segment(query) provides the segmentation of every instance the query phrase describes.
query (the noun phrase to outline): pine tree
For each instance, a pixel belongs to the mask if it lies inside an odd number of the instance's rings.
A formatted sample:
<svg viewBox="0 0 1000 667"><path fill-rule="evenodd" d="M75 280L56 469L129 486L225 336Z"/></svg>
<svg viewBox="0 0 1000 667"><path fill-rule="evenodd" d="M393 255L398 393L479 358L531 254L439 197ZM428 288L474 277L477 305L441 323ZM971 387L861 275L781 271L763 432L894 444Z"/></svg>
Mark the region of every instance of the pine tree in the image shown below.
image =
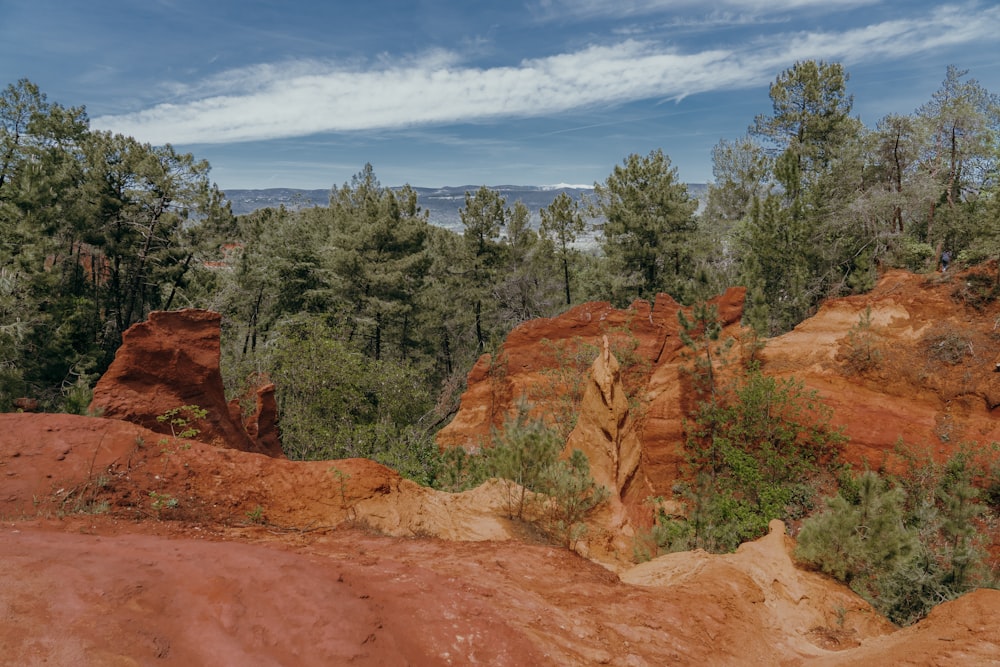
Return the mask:
<svg viewBox="0 0 1000 667"><path fill-rule="evenodd" d="M614 300L627 302L637 298L654 300L658 292L665 292L683 302L692 295L695 266L691 250L692 236L696 229L694 214L697 203L689 197L686 186L678 181L677 171L663 152L658 149L643 157L635 154L628 156L621 165L616 166L604 183L596 186L597 207L605 220L601 229L601 246L610 264L610 269L625 279Z"/></svg>

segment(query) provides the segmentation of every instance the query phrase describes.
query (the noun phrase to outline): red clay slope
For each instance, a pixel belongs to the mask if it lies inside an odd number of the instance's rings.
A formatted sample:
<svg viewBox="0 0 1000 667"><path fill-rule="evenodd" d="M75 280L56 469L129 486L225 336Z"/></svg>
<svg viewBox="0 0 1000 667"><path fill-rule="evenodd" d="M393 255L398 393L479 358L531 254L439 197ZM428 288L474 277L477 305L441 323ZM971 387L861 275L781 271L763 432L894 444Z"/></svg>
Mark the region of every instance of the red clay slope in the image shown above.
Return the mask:
<svg viewBox="0 0 1000 667"><path fill-rule="evenodd" d="M817 392L834 411L834 424L842 425L850 439L845 455L850 462L875 467L899 464L893 453L898 443L943 459L963 443L1000 443L1000 376L994 362L1000 350L1000 303L994 301L976 308L976 275L984 275L987 283L995 279L995 266L962 273L919 275L894 270L884 275L872 293L828 301L816 314L785 335L768 340L760 356L765 374L795 377ZM517 397L527 393L541 413L558 415L560 393L565 393L565 384L553 386L553 370L559 360L552 350L584 344L599 351L604 334L635 347L629 390L643 407L642 419L632 421L642 450L640 469L652 486L652 495L669 496L683 464L682 429L685 386L683 348L677 316L680 307L667 295L659 295L653 308L641 300L626 310L618 310L605 303L586 303L554 318L527 322L510 333L502 349L500 362L485 355L471 372L458 415L438 436L440 446L476 447L514 409ZM745 292L733 289L715 300L725 327L723 336L735 339L734 356L748 356L751 335L739 326ZM865 370L851 363L851 332L868 313L872 345L878 352L877 363Z"/></svg>
<svg viewBox="0 0 1000 667"><path fill-rule="evenodd" d="M538 543L504 516L502 489L492 483L463 494L446 494L415 485L371 461L294 462L212 444L178 439L123 421L62 415L0 414L0 653L7 664L469 665L678 665L837 664L981 665L998 663L1000 591L979 591L942 606L921 624L896 632L851 591L825 577L796 568L789 555L792 543L778 522L770 535L724 557L695 552L665 556L641 565L610 570L561 548ZM768 346L765 369L776 374L802 370L808 383L861 409L876 411L880 400L913 421L931 409L933 428L913 432L947 450L943 435L992 437L992 356L986 361L994 311L980 313L953 300L956 281L889 273L872 296L830 303L813 319ZM636 436L646 449L633 470L628 416L621 414L608 365L587 384L589 412L573 437L594 438L595 454L610 462L604 473L627 492L640 472L650 484L666 484L666 464L655 452L672 449L669 396L678 401L676 344L666 325L677 309L643 310L640 304L628 313L599 305L576 308L571 331L603 336L600 318L645 331L636 349L652 362L643 381L651 415ZM879 368L859 374L844 373L844 337L867 306L887 351ZM505 377L509 395L539 372L525 329L514 335ZM934 327L943 323L960 332L970 352L955 363L941 361ZM851 424L870 454L886 451L874 435L870 415L864 424ZM739 334L735 292L722 301L732 332ZM184 357L179 343L166 358ZM532 325L552 333L552 321Z"/></svg>

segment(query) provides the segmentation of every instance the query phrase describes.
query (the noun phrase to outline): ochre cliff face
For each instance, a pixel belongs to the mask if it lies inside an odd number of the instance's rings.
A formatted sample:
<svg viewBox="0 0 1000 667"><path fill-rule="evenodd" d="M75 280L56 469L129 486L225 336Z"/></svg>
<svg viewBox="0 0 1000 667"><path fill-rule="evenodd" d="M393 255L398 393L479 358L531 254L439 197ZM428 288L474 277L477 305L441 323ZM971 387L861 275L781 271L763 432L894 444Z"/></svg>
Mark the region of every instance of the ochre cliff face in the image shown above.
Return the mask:
<svg viewBox="0 0 1000 667"><path fill-rule="evenodd" d="M501 426L521 396L527 396L539 415L551 416L563 413L570 396L575 394L579 403L574 409L576 426L569 438L566 450L580 449L587 454L596 480L619 494L625 504L641 504L648 496L667 493L681 471L684 374L678 312L681 308L669 295L660 294L654 306L639 300L626 309L616 309L606 302L585 303L557 317L526 322L510 333L500 353L501 365L487 355L480 359L468 377L468 386L455 419L437 435L441 447L463 446L470 450L487 443L491 429ZM745 290L735 287L713 300L727 336L742 342L734 348L734 354L744 354L743 339L749 341L749 333L740 326ZM569 355L559 350L593 353L576 375L564 366Z"/></svg>
<svg viewBox="0 0 1000 667"><path fill-rule="evenodd" d="M170 434L170 424L156 418L183 406L196 406L207 411L207 417L192 425L200 431L195 439L225 447L283 457L275 423L274 385L266 385L257 390L257 410L247 425L243 424L238 405L227 403L220 368L220 314L205 310L187 309L177 311L151 313L147 321L132 326L123 335L123 342L112 364L96 385L90 410L105 417L136 423L156 432Z"/></svg>
<svg viewBox="0 0 1000 667"><path fill-rule="evenodd" d="M95 394L95 406L129 421L71 415L0 414L0 563L0 606L18 610L0 625L0 644L10 664L245 664L257 662L304 665L467 664L513 665L674 664L944 665L993 664L1000 653L1000 592L983 588L938 606L925 621L897 631L846 586L794 564L794 543L777 520L768 535L725 556L694 552L670 554L636 566L623 557L643 499L668 486L679 467L682 406L688 403L675 303L662 297L655 308L640 302L625 310L587 303L560 317L526 324L510 335L500 362L482 361L473 372L460 416L441 436L452 445L475 447L524 392L537 401L539 414L558 415L570 398L579 403L574 424L564 423L568 448L586 451L597 479L613 490L586 560L565 549L537 544L506 514L504 489L496 480L457 495L421 487L371 460L291 462L237 450L273 436L273 386L259 392L258 415L245 431L226 403L218 376L218 315L201 311L159 314L129 332L119 357ZM954 450L957 442L995 440L999 373L995 373L997 305L978 310L964 303L969 289L962 275L928 278L892 272L867 296L832 301L796 330L769 342L762 355L765 373L796 376L822 393L851 437L850 458L889 462L898 435L940 457ZM231 421L201 425L203 442L166 438L138 424L164 427L155 416L192 403ZM750 340L739 325L744 293L732 289L716 301L737 355L747 355ZM859 364L849 334L866 312L878 364ZM551 371L574 351L576 378Z"/></svg>
<svg viewBox="0 0 1000 667"><path fill-rule="evenodd" d="M755 353L766 375L797 378L834 411L832 421L850 437L844 455L852 464L899 470L898 444L919 455L943 460L965 445L984 447L1000 440L1000 372L995 372L1000 343L1000 304L977 304L977 286L996 278L987 268L971 272L923 276L895 270L885 274L871 293L831 300L788 334L766 340L763 349ZM441 447L476 447L514 409L516 396L529 395L541 416L558 413L559 392L531 392L531 388L551 382L555 346L575 341L590 344L597 358L603 336L632 340L634 360L626 387L634 414L622 416L595 401L580 403L578 424L601 423L590 443L577 433L572 443L589 454L598 474L621 490L627 486L617 476L620 464L602 462L609 432L620 442L635 440L639 445L638 477L650 494L668 496L683 467L683 418L693 399L686 386L685 364L677 313L680 308L668 295L659 295L654 306L640 301L621 311L605 303L585 303L555 318L530 321L513 330L502 349L503 372L491 374L492 359L483 357L470 375L458 415L437 437ZM745 294L742 289L731 289L714 300L724 326L722 337L734 338L730 359L746 359L751 353L752 335L740 325ZM603 369L598 363L579 382L598 381Z"/></svg>
<svg viewBox="0 0 1000 667"><path fill-rule="evenodd" d="M826 302L814 316L786 334L769 341L762 354L763 370L773 376L795 376L817 391L833 412L833 423L842 425L850 439L845 454L851 463L898 469L901 464L896 445L941 461L968 444L983 451L1000 439L1000 377L994 362L1000 347L1000 332L997 328L1000 307L996 302L973 308L974 286L985 269L963 273L920 276L896 270L885 275L871 293ZM992 272L985 279L992 284L996 276ZM867 328L858 323L868 319Z"/></svg>

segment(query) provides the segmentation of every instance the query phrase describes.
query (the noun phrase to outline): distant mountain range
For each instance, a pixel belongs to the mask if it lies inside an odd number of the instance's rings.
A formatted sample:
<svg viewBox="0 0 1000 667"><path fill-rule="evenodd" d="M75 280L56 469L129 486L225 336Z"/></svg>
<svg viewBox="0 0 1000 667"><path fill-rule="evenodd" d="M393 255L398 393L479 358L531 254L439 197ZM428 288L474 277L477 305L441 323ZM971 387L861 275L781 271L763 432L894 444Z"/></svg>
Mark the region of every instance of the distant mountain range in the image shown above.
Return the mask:
<svg viewBox="0 0 1000 667"><path fill-rule="evenodd" d="M226 198L230 201L233 213L237 215L249 213L261 208L285 206L285 208L294 210L329 204L330 189L313 190L286 188L225 190ZM475 192L480 186L463 186L432 188L415 187L420 207L429 212L429 222L442 227L457 230L461 229L459 210L465 206L465 192ZM584 188L567 185L547 186L523 186L502 185L490 187L500 193L510 206L520 199L532 213L533 226L537 226L540 219L539 210L550 205L559 193L564 192L578 200L593 194L593 188ZM707 184L688 184L688 193L703 203L707 190Z"/></svg>

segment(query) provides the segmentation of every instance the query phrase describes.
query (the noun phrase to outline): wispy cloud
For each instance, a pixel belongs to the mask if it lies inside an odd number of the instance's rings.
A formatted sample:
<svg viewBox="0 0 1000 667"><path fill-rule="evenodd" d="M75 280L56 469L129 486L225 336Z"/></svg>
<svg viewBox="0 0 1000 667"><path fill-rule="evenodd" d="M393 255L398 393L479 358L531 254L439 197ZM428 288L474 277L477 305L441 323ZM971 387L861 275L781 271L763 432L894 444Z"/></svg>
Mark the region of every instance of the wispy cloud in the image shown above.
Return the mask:
<svg viewBox="0 0 1000 667"><path fill-rule="evenodd" d="M484 68L467 66L451 51L434 51L408 59L332 65L314 61L294 61L233 70L191 86L176 86L173 91L178 101L130 114L95 118L93 126L127 134L152 143L201 144L285 138L327 132L348 132L407 128L515 117L534 117L597 106L613 106L641 99L678 99L701 92L742 89L763 84L797 60L813 58L847 63L899 58L941 47L992 40L1000 33L1000 6L978 11L973 22L966 6L944 6L919 19L895 20L847 31L787 33L731 48L685 53L656 42L631 39L506 66ZM789 5L797 0L777 0L776 4ZM751 0L731 4L754 4Z"/></svg>
<svg viewBox="0 0 1000 667"><path fill-rule="evenodd" d="M533 14L540 20L583 20L604 17L631 17L670 12L686 8L705 8L704 0L619 0L615 3L604 0L540 0L532 6ZM712 5L717 9L728 9L747 12L754 12L771 14L812 8L825 11L851 8L866 5L875 4L880 0L720 0Z"/></svg>
<svg viewBox="0 0 1000 667"><path fill-rule="evenodd" d="M790 22L787 17L764 16L759 14L714 11L709 14L701 16L675 16L659 22L642 19L635 19L631 23L611 28L612 34L624 37L639 38L646 35L669 33L674 34L681 32L693 33L713 31L722 28L744 27L770 25Z"/></svg>

